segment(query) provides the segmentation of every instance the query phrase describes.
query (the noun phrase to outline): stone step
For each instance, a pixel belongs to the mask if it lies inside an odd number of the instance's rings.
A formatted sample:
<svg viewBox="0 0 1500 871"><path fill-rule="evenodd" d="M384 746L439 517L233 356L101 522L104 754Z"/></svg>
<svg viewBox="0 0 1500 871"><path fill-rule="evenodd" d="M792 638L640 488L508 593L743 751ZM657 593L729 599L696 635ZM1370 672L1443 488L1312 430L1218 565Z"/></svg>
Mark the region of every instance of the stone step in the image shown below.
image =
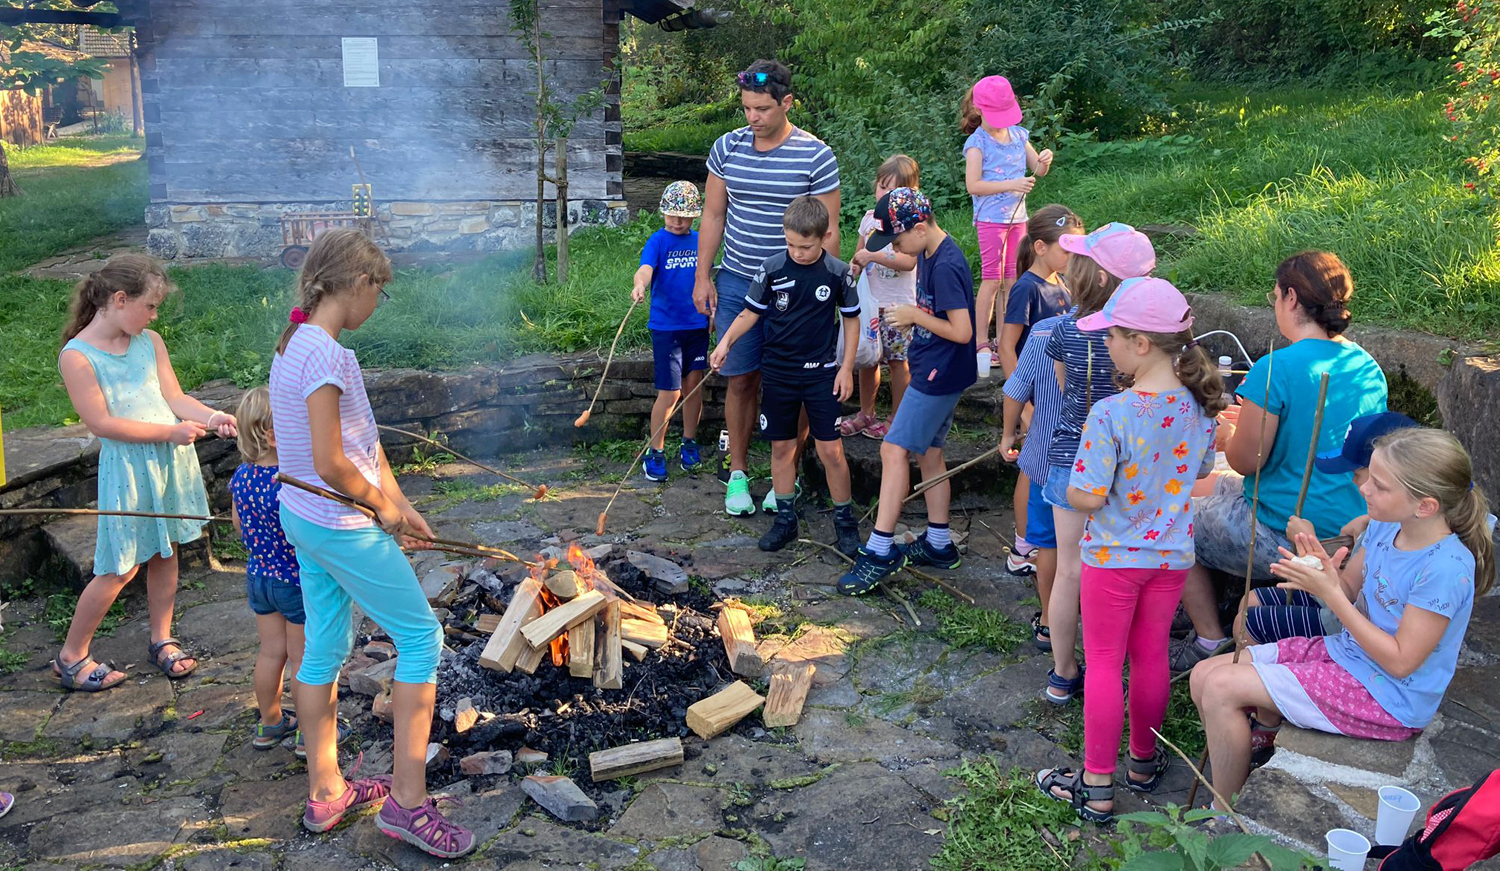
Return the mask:
<svg viewBox="0 0 1500 871"><path fill-rule="evenodd" d="M52 579L80 590L94 577L94 560L97 538L98 518L91 516L66 516L41 526L43 538L50 551L47 570ZM183 568L208 564L208 536L204 535L195 541L180 545L178 549Z"/></svg>

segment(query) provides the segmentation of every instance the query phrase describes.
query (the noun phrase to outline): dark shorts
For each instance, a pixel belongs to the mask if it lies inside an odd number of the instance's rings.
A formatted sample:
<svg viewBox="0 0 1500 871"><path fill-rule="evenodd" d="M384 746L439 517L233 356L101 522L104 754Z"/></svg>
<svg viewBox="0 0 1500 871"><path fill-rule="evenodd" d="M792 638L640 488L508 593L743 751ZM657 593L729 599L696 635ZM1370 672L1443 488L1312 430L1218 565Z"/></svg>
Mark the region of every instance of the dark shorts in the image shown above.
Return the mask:
<svg viewBox="0 0 1500 871"><path fill-rule="evenodd" d="M253 612L258 615L280 614L290 623L301 625L305 623L305 614L300 583L252 574L247 574L246 586L248 603Z"/></svg>
<svg viewBox="0 0 1500 871"><path fill-rule="evenodd" d="M683 373L707 369L708 330L704 328L693 330L651 330L654 365L654 385L657 390L672 391L681 389Z"/></svg>
<svg viewBox="0 0 1500 871"><path fill-rule="evenodd" d="M1317 598L1303 591L1289 591L1274 587L1262 587L1254 591L1260 604L1247 608L1245 628L1256 643L1272 643L1287 638L1314 637L1342 633L1343 626L1337 615Z"/></svg>
<svg viewBox="0 0 1500 871"><path fill-rule="evenodd" d="M763 372L760 423L761 433L770 441L796 440L798 436L798 425L802 410L806 409L811 434L817 441L832 441L841 439L836 427L841 405L833 393L836 370L828 369L825 374L819 373L802 378L791 378L769 372Z"/></svg>

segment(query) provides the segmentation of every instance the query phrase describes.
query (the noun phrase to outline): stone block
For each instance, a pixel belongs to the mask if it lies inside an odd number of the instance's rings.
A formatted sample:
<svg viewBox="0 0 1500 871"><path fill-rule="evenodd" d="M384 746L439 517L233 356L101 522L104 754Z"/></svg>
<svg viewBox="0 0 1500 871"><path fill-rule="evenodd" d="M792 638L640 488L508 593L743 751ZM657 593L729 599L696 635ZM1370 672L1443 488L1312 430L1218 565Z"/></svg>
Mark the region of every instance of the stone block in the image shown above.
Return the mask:
<svg viewBox="0 0 1500 871"><path fill-rule="evenodd" d="M147 205L145 212L145 222L148 228L153 229L165 228L169 225L171 212L168 206L160 204Z"/></svg>
<svg viewBox="0 0 1500 871"><path fill-rule="evenodd" d="M371 641L362 648L362 654L376 662L382 662L394 658L397 654L395 646L389 642L381 641Z"/></svg>
<svg viewBox="0 0 1500 871"><path fill-rule="evenodd" d="M393 723L394 713L394 703L390 691L383 691L372 699L371 708L371 714L377 719L388 724Z"/></svg>
<svg viewBox="0 0 1500 871"><path fill-rule="evenodd" d="M430 771L435 768L440 767L446 763L450 757L450 751L445 745L438 743L430 743L427 748L426 753L426 768Z"/></svg>
<svg viewBox="0 0 1500 871"><path fill-rule="evenodd" d="M460 223L458 229L461 234L471 235L485 232L488 228L488 221L484 216L466 218Z"/></svg>
<svg viewBox="0 0 1500 871"><path fill-rule="evenodd" d="M170 219L174 223L187 223L202 222L207 219L207 213L203 207L195 206L176 205L171 207Z"/></svg>
<svg viewBox="0 0 1500 871"><path fill-rule="evenodd" d="M1500 430L1493 422L1500 419L1500 356L1482 357L1457 357L1436 390L1439 408L1447 428L1454 433L1472 455L1476 482L1493 499L1500 494Z"/></svg>
<svg viewBox="0 0 1500 871"><path fill-rule="evenodd" d="M513 765L513 760L511 752L502 750L473 753L460 760L460 772L468 776L491 775L498 775L507 773Z"/></svg>
<svg viewBox="0 0 1500 871"><path fill-rule="evenodd" d="M1277 741L1278 747L1323 761L1396 777L1402 776L1412 762L1417 740L1397 742L1366 740L1301 729L1288 725L1283 728Z"/></svg>
<svg viewBox="0 0 1500 871"><path fill-rule="evenodd" d="M147 252L154 257L165 260L176 259L179 255L182 242L174 230L153 228L148 231L147 244Z"/></svg>
<svg viewBox="0 0 1500 871"><path fill-rule="evenodd" d="M436 212L432 204L408 202L394 202L389 205L390 213L399 216L430 216Z"/></svg>
<svg viewBox="0 0 1500 871"><path fill-rule="evenodd" d="M585 795L571 779L559 776L530 775L522 781L522 790L530 797L555 817L566 822L592 821L597 817L598 809L596 803Z"/></svg>
<svg viewBox="0 0 1500 871"><path fill-rule="evenodd" d="M351 692L373 697L390 690L397 664L395 659L383 662L379 662L349 674L349 688Z"/></svg>
<svg viewBox="0 0 1500 871"><path fill-rule="evenodd" d="M194 258L209 258L225 256L231 249L231 242L233 231L230 227L216 223L197 223L189 224L182 229L182 244L180 256Z"/></svg>

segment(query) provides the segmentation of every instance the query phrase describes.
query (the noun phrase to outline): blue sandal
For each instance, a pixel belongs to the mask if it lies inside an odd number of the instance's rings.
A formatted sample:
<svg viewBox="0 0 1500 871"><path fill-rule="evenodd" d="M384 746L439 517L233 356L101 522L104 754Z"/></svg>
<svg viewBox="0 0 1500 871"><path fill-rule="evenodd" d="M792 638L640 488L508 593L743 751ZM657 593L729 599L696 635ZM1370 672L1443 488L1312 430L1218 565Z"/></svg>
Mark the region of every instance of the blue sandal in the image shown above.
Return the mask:
<svg viewBox="0 0 1500 871"><path fill-rule="evenodd" d="M300 759L306 759L306 749L301 730L296 728L293 743L293 754ZM337 727L336 745L341 745L348 739L352 732L351 728L345 721L339 720Z"/></svg>
<svg viewBox="0 0 1500 871"><path fill-rule="evenodd" d="M1149 775L1149 780L1139 781L1126 777L1125 783L1130 790L1140 793L1152 793L1158 788L1169 765L1170 758L1162 747L1158 746L1150 759L1138 759L1127 753L1127 770L1132 773Z"/></svg>
<svg viewBox="0 0 1500 871"><path fill-rule="evenodd" d="M1043 699L1057 706L1063 706L1068 704L1078 695L1082 693L1084 686L1084 667L1080 665L1078 675L1072 679L1065 679L1058 676L1054 670L1049 670L1047 687L1042 694Z"/></svg>
<svg viewBox="0 0 1500 871"><path fill-rule="evenodd" d="M297 726L296 718L288 713L284 712L279 723L274 725L257 724L255 730L255 736L252 741L253 748L257 750L269 750L275 747L289 734L295 731Z"/></svg>

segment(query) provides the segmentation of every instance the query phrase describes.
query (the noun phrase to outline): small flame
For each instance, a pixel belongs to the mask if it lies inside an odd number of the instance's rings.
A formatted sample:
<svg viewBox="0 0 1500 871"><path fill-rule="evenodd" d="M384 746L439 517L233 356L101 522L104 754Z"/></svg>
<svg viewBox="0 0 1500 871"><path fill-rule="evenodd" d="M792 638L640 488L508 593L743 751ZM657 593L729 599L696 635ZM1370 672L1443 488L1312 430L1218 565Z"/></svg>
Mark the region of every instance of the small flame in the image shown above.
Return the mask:
<svg viewBox="0 0 1500 871"><path fill-rule="evenodd" d="M569 545L566 555L567 561L573 568L582 589L587 590L595 589L595 574L597 570L594 562L583 550L576 541Z"/></svg>

